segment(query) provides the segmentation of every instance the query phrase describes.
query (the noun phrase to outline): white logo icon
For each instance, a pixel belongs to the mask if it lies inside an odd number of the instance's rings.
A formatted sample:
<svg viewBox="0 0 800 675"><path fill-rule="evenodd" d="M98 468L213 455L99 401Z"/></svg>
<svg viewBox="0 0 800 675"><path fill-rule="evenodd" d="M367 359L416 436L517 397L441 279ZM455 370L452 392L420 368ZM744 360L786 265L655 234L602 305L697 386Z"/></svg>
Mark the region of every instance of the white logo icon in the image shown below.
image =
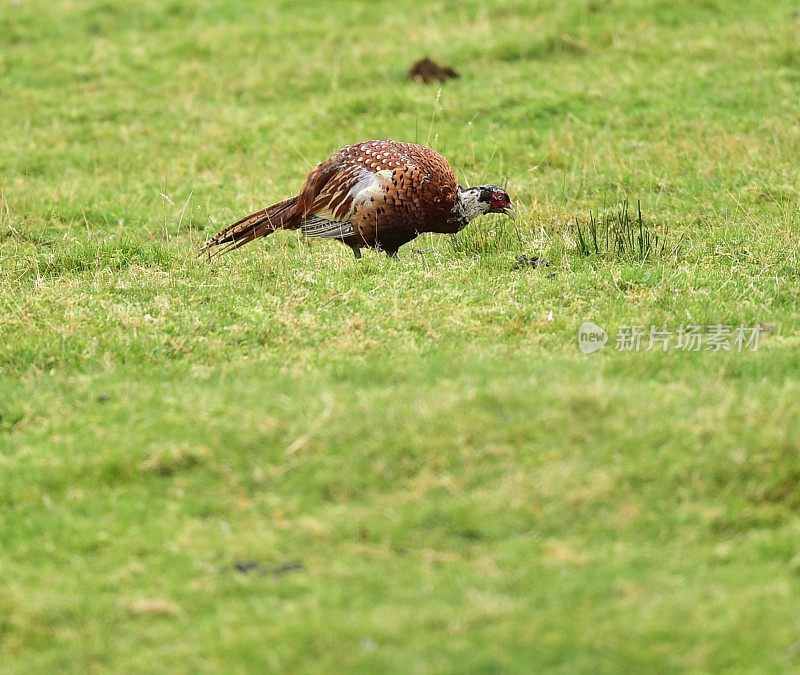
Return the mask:
<svg viewBox="0 0 800 675"><path fill-rule="evenodd" d="M608 339L608 335L603 328L592 322L582 322L578 331L578 342L581 353L590 354L603 348Z"/></svg>

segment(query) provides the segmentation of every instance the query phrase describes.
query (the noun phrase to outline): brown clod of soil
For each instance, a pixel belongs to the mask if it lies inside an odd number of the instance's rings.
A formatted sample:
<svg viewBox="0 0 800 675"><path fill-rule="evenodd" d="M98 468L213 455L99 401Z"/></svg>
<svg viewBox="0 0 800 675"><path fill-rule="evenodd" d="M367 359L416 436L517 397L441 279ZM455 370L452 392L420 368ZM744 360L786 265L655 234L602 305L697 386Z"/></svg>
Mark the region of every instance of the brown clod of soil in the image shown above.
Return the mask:
<svg viewBox="0 0 800 675"><path fill-rule="evenodd" d="M426 84L445 81L458 78L459 74L451 67L447 66L443 66L426 57L414 63L407 74L407 78L411 80L419 80Z"/></svg>

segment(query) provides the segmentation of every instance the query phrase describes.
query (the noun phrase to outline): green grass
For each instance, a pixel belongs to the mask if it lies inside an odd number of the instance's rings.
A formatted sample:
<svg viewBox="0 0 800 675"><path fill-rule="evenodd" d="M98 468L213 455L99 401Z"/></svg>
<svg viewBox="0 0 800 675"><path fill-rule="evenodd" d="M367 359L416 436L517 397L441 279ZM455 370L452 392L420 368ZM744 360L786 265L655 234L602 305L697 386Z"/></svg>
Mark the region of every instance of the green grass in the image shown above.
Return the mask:
<svg viewBox="0 0 800 675"><path fill-rule="evenodd" d="M0 5L0 670L4 672L786 672L800 669L800 190L800 21L795 2L640 0L297 3L25 0ZM310 167L344 144L376 136L429 142L450 159L464 183L506 180L520 212L516 222L485 217L454 238L426 236L401 249L399 262L371 253L357 262L346 247L281 233L210 264L194 257L203 240L240 215L294 193ZM770 327L756 352L619 352L613 346L620 325L720 324ZM644 223L681 246L676 255L581 254L575 226L640 200ZM462 76L438 89L404 81L407 66L425 54L455 67ZM605 350L585 356L578 350L577 329L592 320L611 334ZM296 559L304 568L281 574L238 573L235 563L254 561L267 571ZM547 257L550 267L518 269L520 254Z"/></svg>

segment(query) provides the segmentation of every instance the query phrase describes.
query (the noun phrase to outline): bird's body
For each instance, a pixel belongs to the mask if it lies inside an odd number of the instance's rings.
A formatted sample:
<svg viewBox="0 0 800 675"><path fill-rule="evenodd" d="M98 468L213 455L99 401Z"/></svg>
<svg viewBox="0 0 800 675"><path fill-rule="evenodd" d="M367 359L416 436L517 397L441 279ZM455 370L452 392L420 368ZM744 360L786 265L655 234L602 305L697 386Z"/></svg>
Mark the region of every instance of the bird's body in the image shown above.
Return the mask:
<svg viewBox="0 0 800 675"><path fill-rule="evenodd" d="M508 195L501 188L490 186L463 189L459 187L454 172L445 158L426 146L389 140L373 140L351 145L341 149L309 173L298 195L254 213L226 228L206 243L201 252L210 254L218 246L217 253L223 253L280 229L299 229L306 236L336 239L348 245L358 258L362 247L377 248L394 257L399 247L425 232L456 233L475 216L490 212L507 213L510 206Z"/></svg>

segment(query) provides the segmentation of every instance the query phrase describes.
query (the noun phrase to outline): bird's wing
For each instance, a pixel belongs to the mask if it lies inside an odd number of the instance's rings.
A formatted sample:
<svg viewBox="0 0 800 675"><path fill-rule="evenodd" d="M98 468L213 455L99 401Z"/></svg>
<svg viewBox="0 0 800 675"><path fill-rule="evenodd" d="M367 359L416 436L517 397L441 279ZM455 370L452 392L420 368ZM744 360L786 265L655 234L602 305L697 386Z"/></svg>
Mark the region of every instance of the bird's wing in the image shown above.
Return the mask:
<svg viewBox="0 0 800 675"><path fill-rule="evenodd" d="M299 209L302 214L302 231L308 236L341 238L354 235L354 230L351 221L356 209L368 208L375 202L382 200L392 181L392 171L370 162L369 156L356 152L359 146L351 146L344 149L314 169L306 180L298 198Z"/></svg>
<svg viewBox="0 0 800 675"><path fill-rule="evenodd" d="M368 141L345 147L314 169L309 175L301 190L298 200L298 207L303 216L319 215L335 220L349 220L357 207L383 197L385 192L401 189L401 183L431 180L428 172L419 168L409 149L417 146L390 141ZM418 176L415 181L411 180L412 175Z"/></svg>
<svg viewBox="0 0 800 675"><path fill-rule="evenodd" d="M310 213L303 219L301 227L304 234L310 237L346 238L356 234L352 222L353 215L358 208L369 209L373 204L382 200L387 188L391 183L392 172L387 170L375 172L360 167L358 170L342 171L332 176L312 205Z"/></svg>

